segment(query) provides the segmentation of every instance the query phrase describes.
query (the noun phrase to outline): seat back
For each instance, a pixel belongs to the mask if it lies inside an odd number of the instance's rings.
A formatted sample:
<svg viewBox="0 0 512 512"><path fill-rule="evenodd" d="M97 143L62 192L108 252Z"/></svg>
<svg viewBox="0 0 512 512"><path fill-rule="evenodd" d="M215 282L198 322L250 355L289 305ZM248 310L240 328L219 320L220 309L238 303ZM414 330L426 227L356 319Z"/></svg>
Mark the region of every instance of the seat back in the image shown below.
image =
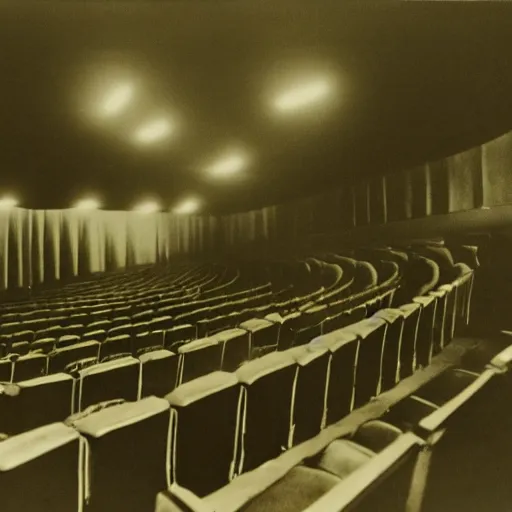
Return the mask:
<svg viewBox="0 0 512 512"><path fill-rule="evenodd" d="M400 309L385 308L377 312L374 317L383 319L387 324L383 353L382 366L381 392L387 391L396 385L400 378L400 358L403 334L404 320L404 315Z"/></svg>
<svg viewBox="0 0 512 512"><path fill-rule="evenodd" d="M420 317L421 313L421 306L417 303L402 304L398 309L402 312L404 318L403 322L402 341L400 353L400 380L412 375L416 368L416 350Z"/></svg>
<svg viewBox="0 0 512 512"><path fill-rule="evenodd" d="M251 355L251 338L250 334L247 330L234 328L220 332L214 337L222 346L221 370L228 372L236 371L242 364L250 359Z"/></svg>
<svg viewBox="0 0 512 512"><path fill-rule="evenodd" d="M67 366L75 361L87 358L94 357L98 359L100 347L100 343L93 341L89 341L57 349L49 355L48 368L48 373L55 373L63 371Z"/></svg>
<svg viewBox="0 0 512 512"><path fill-rule="evenodd" d="M21 356L16 361L14 365L13 378L13 382L16 382L36 378L47 374L48 358L45 354L33 353Z"/></svg>
<svg viewBox="0 0 512 512"><path fill-rule="evenodd" d="M121 398L130 401L136 401L139 395L140 361L131 357L124 357L119 359L94 365L86 368L78 372L79 379L78 386L77 401L75 411L81 411L92 405L109 400Z"/></svg>
<svg viewBox="0 0 512 512"><path fill-rule="evenodd" d="M55 512L69 512L75 510L82 510L82 497L80 476L83 448L79 433L61 423L54 423L7 439L0 443L0 487L2 491L2 512L9 512L45 510Z"/></svg>
<svg viewBox="0 0 512 512"><path fill-rule="evenodd" d="M381 389L382 367L384 348L384 344L387 328L387 323L380 318L373 317L344 328L344 331L354 334L360 339L355 382L355 388L354 407L359 407L365 404L380 393Z"/></svg>
<svg viewBox="0 0 512 512"><path fill-rule="evenodd" d="M155 496L158 491L168 486L168 481L171 421L168 401L154 397L149 397L137 402L120 404L98 411L76 420L72 424L87 440L86 460L90 461L89 467L85 467L84 471L90 473L89 479L84 474L84 481L89 483L89 487L85 491L88 503L86 508L92 512L123 510L129 512L136 512L153 509Z"/></svg>
<svg viewBox="0 0 512 512"><path fill-rule="evenodd" d="M242 408L242 390L235 375L222 372L214 372L179 387L166 397L175 413L175 424L172 459L172 482L192 491L199 496L204 496L226 485L235 475L240 457L239 448ZM205 425L208 425L207 433L205 436Z"/></svg>
<svg viewBox="0 0 512 512"><path fill-rule="evenodd" d="M214 338L204 338L199 340L196 340L179 347L178 352L180 355L180 372L178 384L182 384L209 373L220 370L222 362L223 344Z"/></svg>
<svg viewBox="0 0 512 512"><path fill-rule="evenodd" d="M356 334L348 332L343 329L335 331L317 338L308 345L308 350L327 349L331 355L327 386L326 415L326 424L329 425L338 421L351 412L354 404L354 397L355 381L360 342Z"/></svg>
<svg viewBox="0 0 512 512"><path fill-rule="evenodd" d="M419 304L421 308L416 345L416 368L429 366L433 353L434 327L437 305L435 296L421 296L413 298L413 302Z"/></svg>
<svg viewBox="0 0 512 512"><path fill-rule="evenodd" d="M331 360L331 354L328 349L318 347L314 350L310 350L307 346L290 349L284 353L294 358L298 366L298 372L295 391L292 425L292 444L297 445L317 435L324 426L326 422L328 379Z"/></svg>
<svg viewBox="0 0 512 512"><path fill-rule="evenodd" d="M272 353L248 363L237 370L236 375L244 390L245 402L243 418L243 458L240 471L246 472L277 456L291 445L291 424L296 381L298 370L297 364L291 356L280 353Z"/></svg>
<svg viewBox="0 0 512 512"><path fill-rule="evenodd" d="M405 512L409 494L411 477L420 451L424 443L417 437L410 433L402 435L380 453L375 456L344 479L313 504L303 511L305 512L372 512L378 510L400 512Z"/></svg>
<svg viewBox="0 0 512 512"><path fill-rule="evenodd" d="M163 397L175 389L177 384L179 365L179 358L175 353L163 349L147 352L139 356L141 364L141 384L140 397L152 396Z"/></svg>
<svg viewBox="0 0 512 512"><path fill-rule="evenodd" d="M120 335L113 337L109 337L100 345L100 349L99 360L102 361L106 358L120 354L132 354L132 337L126 334L124 335Z"/></svg>

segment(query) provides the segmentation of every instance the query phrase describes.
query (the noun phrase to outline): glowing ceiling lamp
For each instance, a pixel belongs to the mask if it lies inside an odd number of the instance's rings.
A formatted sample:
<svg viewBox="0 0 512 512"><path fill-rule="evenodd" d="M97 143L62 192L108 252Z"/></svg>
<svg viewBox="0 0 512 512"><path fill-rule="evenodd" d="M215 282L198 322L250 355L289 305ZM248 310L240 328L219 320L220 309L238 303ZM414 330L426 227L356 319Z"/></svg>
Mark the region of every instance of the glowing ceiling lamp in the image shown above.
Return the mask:
<svg viewBox="0 0 512 512"><path fill-rule="evenodd" d="M296 111L308 106L324 101L332 91L331 84L325 79L317 79L317 80L306 82L296 86L282 93L276 97L273 104L276 110L280 112L285 112Z"/></svg>
<svg viewBox="0 0 512 512"><path fill-rule="evenodd" d="M170 121L164 118L160 118L149 121L137 128L134 134L134 140L140 144L150 144L161 140L167 137L172 131L173 127Z"/></svg>
<svg viewBox="0 0 512 512"><path fill-rule="evenodd" d="M128 106L131 102L134 96L135 90L134 86L130 83L123 83L112 86L108 89L103 96L100 102L98 110L102 117L112 118L122 113Z"/></svg>
<svg viewBox="0 0 512 512"><path fill-rule="evenodd" d="M13 208L17 206L19 202L15 199L11 197L5 197L0 199L0 210L8 210Z"/></svg>
<svg viewBox="0 0 512 512"><path fill-rule="evenodd" d="M207 169L209 175L216 177L228 177L238 173L246 167L247 163L247 158L240 153L234 153L226 156L222 158L212 165Z"/></svg>
<svg viewBox="0 0 512 512"><path fill-rule="evenodd" d="M194 198L190 198L183 201L174 208L173 212L180 215L192 214L198 211L200 207L200 201Z"/></svg>
<svg viewBox="0 0 512 512"><path fill-rule="evenodd" d="M155 201L146 201L134 207L134 211L145 214L154 213L158 212L161 209L159 204Z"/></svg>
<svg viewBox="0 0 512 512"><path fill-rule="evenodd" d="M77 201L73 206L73 208L77 209L86 210L90 210L99 209L100 207L100 202L95 199L91 198L87 198Z"/></svg>

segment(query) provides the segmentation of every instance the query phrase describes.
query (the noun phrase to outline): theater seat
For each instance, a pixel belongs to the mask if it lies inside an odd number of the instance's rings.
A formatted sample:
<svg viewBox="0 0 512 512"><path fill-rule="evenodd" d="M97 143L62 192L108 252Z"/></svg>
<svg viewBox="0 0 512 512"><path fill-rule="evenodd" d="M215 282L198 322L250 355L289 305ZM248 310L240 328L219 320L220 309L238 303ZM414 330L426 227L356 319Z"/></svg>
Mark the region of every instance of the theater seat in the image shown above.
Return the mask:
<svg viewBox="0 0 512 512"><path fill-rule="evenodd" d="M156 493L168 485L170 431L171 425L169 405L167 401L154 397L149 397L138 402L121 404L95 412L73 422L73 426L87 439L87 448L86 459L90 463L84 467L84 481L89 483L90 487L85 489L85 493L88 498L87 510L94 512L116 511L135 512L152 511L154 507ZM90 477L86 476L90 470Z"/></svg>
<svg viewBox="0 0 512 512"><path fill-rule="evenodd" d="M277 456L289 447L291 442L291 425L295 386L298 368L294 359L289 355L275 352L250 362L241 367L236 373L237 377L245 392L243 431L243 448L244 458L242 464L242 471L246 472Z"/></svg>
<svg viewBox="0 0 512 512"><path fill-rule="evenodd" d="M214 337L222 346L221 366L220 369L227 372L236 371L242 364L250 359L251 353L251 339L250 334L247 330L235 328L227 330L217 333Z"/></svg>
<svg viewBox="0 0 512 512"><path fill-rule="evenodd" d="M318 347L314 350L310 350L306 347L298 347L284 352L284 354L289 354L297 361L298 370L293 411L293 445L297 445L317 435L326 423L326 408L328 385L328 378L331 355L328 349Z"/></svg>
<svg viewBox="0 0 512 512"><path fill-rule="evenodd" d="M272 349L277 350L279 335L280 324L257 318L242 322L239 327L250 332L251 356L256 355L261 351L267 349Z"/></svg>
<svg viewBox="0 0 512 512"><path fill-rule="evenodd" d="M382 358L387 327L387 323L382 319L373 317L362 321L344 328L347 333L355 334L360 340L356 374L354 407L359 407L365 404L380 393L381 384Z"/></svg>
<svg viewBox="0 0 512 512"><path fill-rule="evenodd" d="M321 349L326 349L330 352L331 356L327 387L326 414L326 424L329 425L338 421L351 412L354 402L354 394L355 380L359 348L359 340L357 335L350 333L341 329L317 338L308 345L309 350Z"/></svg>
<svg viewBox="0 0 512 512"><path fill-rule="evenodd" d="M21 356L15 360L14 366L13 377L12 376L13 382L16 382L30 379L46 375L47 372L48 358L45 354L34 353Z"/></svg>
<svg viewBox="0 0 512 512"><path fill-rule="evenodd" d="M177 384L179 361L179 357L175 354L167 350L161 349L147 352L139 356L141 364L141 386L140 393L141 398L153 395L159 397L163 397L175 389Z"/></svg>
<svg viewBox="0 0 512 512"><path fill-rule="evenodd" d="M78 372L78 383L76 411L81 411L90 406L98 403L113 399L121 398L129 401L133 401L137 400L139 392L140 364L139 360L131 357L124 357L117 360L97 364L89 367Z"/></svg>
<svg viewBox="0 0 512 512"><path fill-rule="evenodd" d="M196 378L221 369L222 360L223 344L219 342L216 338L212 337L193 341L179 347L178 352L180 355L180 369L179 384L188 382Z"/></svg>
<svg viewBox="0 0 512 512"><path fill-rule="evenodd" d="M357 469L368 462L376 453L353 441L346 439L340 439L333 442L324 450L318 455L306 462L308 465L320 470L325 471L341 479L345 478Z"/></svg>
<svg viewBox="0 0 512 512"><path fill-rule="evenodd" d="M400 378L401 380L411 375L416 369L416 352L418 333L421 311L421 306L417 303L410 303L402 305L398 309L403 313L404 322L402 336L402 341L400 353Z"/></svg>
<svg viewBox="0 0 512 512"><path fill-rule="evenodd" d="M179 387L166 397L175 413L175 420L172 450L172 482L193 491L197 496L204 496L226 485L234 476L238 470L240 452L238 443L240 434L242 410L242 390L235 375L222 372L214 372Z"/></svg>
<svg viewBox="0 0 512 512"><path fill-rule="evenodd" d="M324 471L304 466L298 466L289 471L285 476L261 494L240 509L240 512L299 512L304 510L339 483L340 479L335 476Z"/></svg>
<svg viewBox="0 0 512 512"><path fill-rule="evenodd" d="M20 435L11 437L0 443L0 470L1 506L2 512L38 511L67 512L82 510L81 479L79 473L82 452L80 436L75 430L60 423L53 423Z"/></svg>
<svg viewBox="0 0 512 512"><path fill-rule="evenodd" d="M382 451L397 439L403 432L399 428L395 426L380 420L372 420L361 425L351 437L351 440L358 444L367 448L373 452L378 453Z"/></svg>
<svg viewBox="0 0 512 512"><path fill-rule="evenodd" d="M93 357L97 360L99 355L100 343L93 341L80 343L66 347L59 348L49 355L48 368L48 373L55 373L63 371L70 364L81 359Z"/></svg>

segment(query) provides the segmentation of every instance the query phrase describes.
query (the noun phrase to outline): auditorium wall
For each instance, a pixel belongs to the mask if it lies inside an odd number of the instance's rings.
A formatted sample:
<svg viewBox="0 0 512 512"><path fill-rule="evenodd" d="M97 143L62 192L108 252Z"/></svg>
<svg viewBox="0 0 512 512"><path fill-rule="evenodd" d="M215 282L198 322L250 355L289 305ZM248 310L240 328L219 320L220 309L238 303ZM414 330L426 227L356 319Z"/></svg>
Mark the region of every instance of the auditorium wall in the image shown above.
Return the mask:
<svg viewBox="0 0 512 512"><path fill-rule="evenodd" d="M361 226L376 225L462 211L512 204L512 132L481 145L437 161L428 162L414 168L378 177L316 196L258 210L221 217L220 226L224 242L231 248L252 243L274 243L284 244L314 234L342 232Z"/></svg>

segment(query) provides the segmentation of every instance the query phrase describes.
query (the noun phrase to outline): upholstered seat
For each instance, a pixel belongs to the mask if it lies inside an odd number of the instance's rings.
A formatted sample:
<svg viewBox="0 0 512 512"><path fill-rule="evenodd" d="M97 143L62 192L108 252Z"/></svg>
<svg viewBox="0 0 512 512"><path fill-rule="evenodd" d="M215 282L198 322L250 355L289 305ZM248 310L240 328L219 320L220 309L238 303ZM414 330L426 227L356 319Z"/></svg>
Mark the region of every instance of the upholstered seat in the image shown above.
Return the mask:
<svg viewBox="0 0 512 512"><path fill-rule="evenodd" d="M403 312L399 309L385 308L377 312L374 316L385 320L387 324L382 361L382 371L381 392L387 391L396 385L400 378L400 358L403 338L404 318Z"/></svg>
<svg viewBox="0 0 512 512"><path fill-rule="evenodd" d="M399 428L395 426L380 420L372 420L361 425L351 437L351 440L367 448L373 452L378 453L382 451L397 439L403 432Z"/></svg>
<svg viewBox="0 0 512 512"><path fill-rule="evenodd" d="M13 382L17 382L39 377L47 374L48 358L45 354L33 353L24 355L16 359L14 366L13 376L12 378Z"/></svg>
<svg viewBox="0 0 512 512"><path fill-rule="evenodd" d="M242 471L246 472L277 456L289 447L291 440L291 426L295 387L298 368L294 358L283 353L272 353L243 365L236 373L238 379L245 391L244 429L243 448L244 458L242 466Z"/></svg>
<svg viewBox="0 0 512 512"><path fill-rule="evenodd" d="M86 358L95 357L97 360L99 356L100 344L95 341L85 342L79 343L65 347L59 348L49 355L48 368L48 373L54 373L62 371L71 363Z"/></svg>
<svg viewBox="0 0 512 512"><path fill-rule="evenodd" d="M213 372L181 386L166 396L175 414L175 423L172 450L172 481L200 496L208 494L227 484L237 472L241 455L239 441L242 425L242 389L235 375L222 372Z"/></svg>
<svg viewBox="0 0 512 512"><path fill-rule="evenodd" d="M178 352L180 355L180 369L179 384L185 383L214 371L220 371L222 363L223 344L218 341L215 337L211 337L193 341L179 347Z"/></svg>
<svg viewBox="0 0 512 512"><path fill-rule="evenodd" d="M81 477L79 471L82 462L81 457L82 451L80 437L77 432L61 423L53 423L20 435L12 437L0 443L0 488L2 489L1 508L3 512L37 511L68 512L82 509Z"/></svg>
<svg viewBox="0 0 512 512"><path fill-rule="evenodd" d="M326 348L317 347L314 351L306 347L297 347L283 353L289 354L295 359L299 368L297 378L293 411L293 445L299 444L317 435L325 424L326 420L325 416L326 412L329 373L331 356L330 351Z"/></svg>
<svg viewBox="0 0 512 512"><path fill-rule="evenodd" d="M382 365L382 361L387 324L383 319L373 317L346 327L342 329L348 333L355 334L360 340L356 374L354 406L359 407L365 404L380 393L381 385Z"/></svg>
<svg viewBox="0 0 512 512"><path fill-rule="evenodd" d="M97 364L89 367L78 372L79 383L78 382L76 411L80 411L92 405L108 400L120 398L133 401L138 399L140 371L140 361L131 357L123 357L123 358L107 362Z"/></svg>
<svg viewBox="0 0 512 512"><path fill-rule="evenodd" d="M421 312L421 305L417 303L409 303L403 305L398 308L403 313L403 322L402 341L400 353L400 380L412 375L416 368L416 352L419 324Z"/></svg>
<svg viewBox="0 0 512 512"><path fill-rule="evenodd" d="M109 357L119 354L132 354L132 340L131 336L125 334L112 337L109 336L102 344L101 342L99 357L100 362Z"/></svg>
<svg viewBox="0 0 512 512"><path fill-rule="evenodd" d="M326 349L330 352L331 357L327 388L326 415L326 423L331 424L338 421L348 414L349 414L353 407L356 370L357 365L360 341L356 335L341 329L312 340L308 346L308 350Z"/></svg>
<svg viewBox="0 0 512 512"><path fill-rule="evenodd" d="M159 397L163 397L175 389L177 384L179 365L179 358L175 353L163 349L147 352L139 356L141 364L141 388L140 393L142 398L153 395Z"/></svg>
<svg viewBox="0 0 512 512"><path fill-rule="evenodd" d="M153 510L156 492L168 486L169 456L169 448L171 428L171 419L168 401L154 397L149 397L138 402L116 405L93 413L73 422L73 426L87 439L86 458L90 463L84 467L84 472L90 472L89 478L85 473L84 482L90 486L84 490L88 500L87 509L92 512L115 511L138 512Z"/></svg>

